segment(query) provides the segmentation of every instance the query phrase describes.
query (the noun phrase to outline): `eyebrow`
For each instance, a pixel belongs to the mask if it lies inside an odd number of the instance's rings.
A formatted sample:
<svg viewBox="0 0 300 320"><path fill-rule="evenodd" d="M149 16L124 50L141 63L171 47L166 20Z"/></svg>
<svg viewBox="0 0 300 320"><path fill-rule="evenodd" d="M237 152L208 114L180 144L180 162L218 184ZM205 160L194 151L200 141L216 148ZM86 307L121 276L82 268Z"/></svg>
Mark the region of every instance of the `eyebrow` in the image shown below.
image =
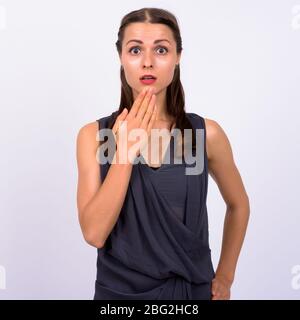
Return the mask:
<svg viewBox="0 0 300 320"><path fill-rule="evenodd" d="M136 39L131 39L133 40L129 40L126 44L127 46L129 42L135 42L143 44L141 43L144 43L140 40ZM159 39L157 41L156 39L153 43L155 44L163 41L166 41L170 43L170 41L166 39Z"/></svg>

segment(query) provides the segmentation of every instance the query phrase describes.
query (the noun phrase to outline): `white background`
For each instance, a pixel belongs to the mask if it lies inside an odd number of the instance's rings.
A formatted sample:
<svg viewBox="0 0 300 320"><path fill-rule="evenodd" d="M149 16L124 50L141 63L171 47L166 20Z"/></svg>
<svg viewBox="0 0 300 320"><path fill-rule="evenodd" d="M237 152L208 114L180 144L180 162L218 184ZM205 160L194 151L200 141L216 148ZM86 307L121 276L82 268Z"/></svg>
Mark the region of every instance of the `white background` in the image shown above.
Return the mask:
<svg viewBox="0 0 300 320"><path fill-rule="evenodd" d="M195 112L220 124L230 140L235 159L250 199L251 213L247 234L239 260L231 299L300 299L300 283L299 274L292 275L292 268L300 264L299 143L300 63L300 1L243 0L211 1L134 1L58 0L0 0L0 137L1 147L0 170L0 270L1 274L0 299L93 299L97 249L90 246L83 240L77 216L76 199L77 176L76 157L76 137L80 128L87 123L110 114L118 108L120 96L119 61L115 46L120 19L130 11L151 6L170 10L177 17L181 29L184 48L181 61L181 78L186 97L186 112ZM210 230L210 242L215 268L219 257L223 222L226 207L214 181L209 179L208 207Z"/></svg>

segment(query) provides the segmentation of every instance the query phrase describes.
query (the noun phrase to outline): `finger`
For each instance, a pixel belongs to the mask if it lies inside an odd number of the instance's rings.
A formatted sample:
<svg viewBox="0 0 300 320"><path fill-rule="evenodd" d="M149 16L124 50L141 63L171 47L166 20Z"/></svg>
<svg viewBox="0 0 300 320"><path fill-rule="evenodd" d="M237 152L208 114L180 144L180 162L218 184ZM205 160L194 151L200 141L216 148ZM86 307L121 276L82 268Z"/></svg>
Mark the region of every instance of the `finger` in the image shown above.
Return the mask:
<svg viewBox="0 0 300 320"><path fill-rule="evenodd" d="M211 290L213 295L214 295L218 292L218 288L219 286L217 285L219 284L213 281L212 284L212 289Z"/></svg>
<svg viewBox="0 0 300 320"><path fill-rule="evenodd" d="M126 108L124 108L117 118L114 125L112 129L112 130L115 135L118 130L120 126L121 122L122 121L126 119L128 113L128 109Z"/></svg>
<svg viewBox="0 0 300 320"><path fill-rule="evenodd" d="M126 114L127 114L126 111L128 111L127 108L124 108L120 114L117 116L119 117L117 117L112 129L114 130L115 128L116 130L119 124L119 120L125 118Z"/></svg>
<svg viewBox="0 0 300 320"><path fill-rule="evenodd" d="M225 289L222 293L222 297L224 300L228 300L230 297L230 292L229 294L228 290Z"/></svg>
<svg viewBox="0 0 300 320"><path fill-rule="evenodd" d="M226 300L230 300L230 294L227 294L225 298Z"/></svg>
<svg viewBox="0 0 300 320"><path fill-rule="evenodd" d="M217 293L212 296L217 300L220 300L221 298L221 296L219 292L215 292Z"/></svg>
<svg viewBox="0 0 300 320"><path fill-rule="evenodd" d="M157 112L157 107L155 104L154 109L152 115L148 124L148 126L147 131L149 135L152 128L156 118Z"/></svg>
<svg viewBox="0 0 300 320"><path fill-rule="evenodd" d="M218 285L213 283L212 286L211 290L211 294L216 297L220 296L219 295Z"/></svg>
<svg viewBox="0 0 300 320"><path fill-rule="evenodd" d="M229 291L227 287L223 285L220 285L220 289L219 290L222 296L223 294L224 296L228 294Z"/></svg>
<svg viewBox="0 0 300 320"><path fill-rule="evenodd" d="M228 295L223 295L222 298L222 300L228 300Z"/></svg>
<svg viewBox="0 0 300 320"><path fill-rule="evenodd" d="M219 292L218 295L219 299L222 299L223 300L225 296L226 295L222 292Z"/></svg>
<svg viewBox="0 0 300 320"><path fill-rule="evenodd" d="M153 90L154 89L150 88L145 97L136 115L136 118L140 121L142 122L144 115L149 105L149 103L151 100L153 92Z"/></svg>
<svg viewBox="0 0 300 320"><path fill-rule="evenodd" d="M226 300L228 296L228 290L225 288L220 291L220 295L222 298L222 299Z"/></svg>
<svg viewBox="0 0 300 320"><path fill-rule="evenodd" d="M121 124L122 124L122 121L126 120L128 113L128 109L126 108L125 107L120 115L120 119L119 117L118 122L117 130L119 129Z"/></svg>
<svg viewBox="0 0 300 320"><path fill-rule="evenodd" d="M145 87L139 94L136 98L131 108L129 113L128 114L128 119L131 119L135 117L146 95L148 88L149 87Z"/></svg>
<svg viewBox="0 0 300 320"><path fill-rule="evenodd" d="M156 101L156 96L153 94L149 103L149 105L146 111L142 120L141 126L139 127L146 129L150 120L152 115L153 115L154 108Z"/></svg>

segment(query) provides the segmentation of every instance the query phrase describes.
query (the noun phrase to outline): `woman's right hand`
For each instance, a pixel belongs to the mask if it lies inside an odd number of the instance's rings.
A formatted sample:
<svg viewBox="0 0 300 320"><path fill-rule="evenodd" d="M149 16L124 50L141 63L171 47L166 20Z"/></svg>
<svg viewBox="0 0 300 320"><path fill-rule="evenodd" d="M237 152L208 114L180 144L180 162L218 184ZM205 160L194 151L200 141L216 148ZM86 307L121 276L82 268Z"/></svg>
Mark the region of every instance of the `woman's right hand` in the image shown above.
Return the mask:
<svg viewBox="0 0 300 320"><path fill-rule="evenodd" d="M112 129L115 136L117 148L117 159L120 159L120 153L127 158L125 158L126 163L128 160L133 164L134 158L139 156L141 150L143 150L149 139L148 139L156 117L156 96L153 92L153 88L146 87L139 93L132 106L128 114L127 108L124 108L122 113L118 116ZM139 136L139 142L129 140L128 138L132 129L141 129L145 130L146 135ZM127 149L125 143L125 142L127 142ZM126 128L125 123L127 126L127 132Z"/></svg>

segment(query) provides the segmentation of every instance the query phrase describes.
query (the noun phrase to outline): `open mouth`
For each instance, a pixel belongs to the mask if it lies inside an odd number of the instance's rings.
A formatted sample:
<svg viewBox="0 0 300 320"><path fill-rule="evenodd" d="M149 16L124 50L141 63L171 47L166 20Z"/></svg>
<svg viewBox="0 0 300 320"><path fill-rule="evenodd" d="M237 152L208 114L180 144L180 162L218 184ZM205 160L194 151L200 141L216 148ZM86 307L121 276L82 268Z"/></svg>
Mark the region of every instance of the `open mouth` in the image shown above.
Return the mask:
<svg viewBox="0 0 300 320"><path fill-rule="evenodd" d="M150 80L150 79L154 80L157 78L153 76L143 76L139 79L144 80Z"/></svg>
<svg viewBox="0 0 300 320"><path fill-rule="evenodd" d="M151 75L145 75L141 77L140 76L140 81L144 84L151 84L156 81L156 77L155 77Z"/></svg>

